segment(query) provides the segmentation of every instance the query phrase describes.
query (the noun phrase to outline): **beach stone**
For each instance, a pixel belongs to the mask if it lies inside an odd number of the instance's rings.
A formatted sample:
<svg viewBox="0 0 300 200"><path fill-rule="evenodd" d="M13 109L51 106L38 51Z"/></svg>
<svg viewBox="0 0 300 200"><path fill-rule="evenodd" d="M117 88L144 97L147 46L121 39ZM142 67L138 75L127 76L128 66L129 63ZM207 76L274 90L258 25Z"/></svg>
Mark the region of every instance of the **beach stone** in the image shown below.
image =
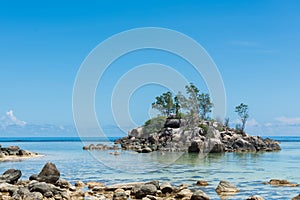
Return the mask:
<svg viewBox="0 0 300 200"><path fill-rule="evenodd" d="M218 186L217 185L216 191L218 194L227 193L235 193L239 192L238 188L232 184L226 181L222 180L222 182L221 180Z"/></svg>
<svg viewBox="0 0 300 200"><path fill-rule="evenodd" d="M67 180L63 179L59 179L55 184L57 186L61 188L66 188L67 189L71 187L72 186Z"/></svg>
<svg viewBox="0 0 300 200"><path fill-rule="evenodd" d="M106 192L107 191L115 191L115 190L120 188L121 189L128 190L132 190L134 187L143 185L144 184L146 183L144 182L129 182L131 183L117 184L112 185L105 187Z"/></svg>
<svg viewBox="0 0 300 200"><path fill-rule="evenodd" d="M0 192L4 193L7 192L10 194L12 194L18 190L18 187L14 185L7 183L0 183Z"/></svg>
<svg viewBox="0 0 300 200"><path fill-rule="evenodd" d="M298 194L298 195L292 198L292 200L300 200L300 194Z"/></svg>
<svg viewBox="0 0 300 200"><path fill-rule="evenodd" d="M194 192L191 197L190 200L210 200L209 196L204 192L202 190L198 190Z"/></svg>
<svg viewBox="0 0 300 200"><path fill-rule="evenodd" d="M204 180L198 180L196 184L199 186L208 186L208 182Z"/></svg>
<svg viewBox="0 0 300 200"><path fill-rule="evenodd" d="M277 186L283 186L292 187L296 187L300 185L298 184L290 183L290 182L286 180L273 179L272 178L269 182L270 185Z"/></svg>
<svg viewBox="0 0 300 200"><path fill-rule="evenodd" d="M157 189L157 187L155 185L151 184L144 184L142 185L138 185L134 187L131 191L131 194L135 196L136 198L140 199L147 196L148 195L156 195Z"/></svg>
<svg viewBox="0 0 300 200"><path fill-rule="evenodd" d="M51 193L51 188L47 183L43 182L31 181L28 186L30 192L39 192L43 194L44 194L50 191Z"/></svg>
<svg viewBox="0 0 300 200"><path fill-rule="evenodd" d="M154 180L146 183L144 184L151 184L155 185L158 190L159 188L159 181L158 180Z"/></svg>
<svg viewBox="0 0 300 200"><path fill-rule="evenodd" d="M81 181L76 181L75 184L75 186L81 188L85 187L85 184Z"/></svg>
<svg viewBox="0 0 300 200"><path fill-rule="evenodd" d="M54 184L57 182L60 176L60 173L54 164L50 162L49 162L47 163L46 163L42 170L38 175L37 177L37 181L49 183Z"/></svg>
<svg viewBox="0 0 300 200"><path fill-rule="evenodd" d="M18 180L22 175L21 171L19 170L12 169L8 169L8 170L4 172L2 176L0 176L0 182L5 182L13 184L17 182Z"/></svg>
<svg viewBox="0 0 300 200"><path fill-rule="evenodd" d="M173 188L170 183L166 182L165 182L161 184L160 187L161 192L165 194L168 193L172 193L173 192Z"/></svg>
<svg viewBox="0 0 300 200"><path fill-rule="evenodd" d="M103 183L99 182L87 182L86 185L87 185L89 189L93 189L95 187L104 187L105 185Z"/></svg>
<svg viewBox="0 0 300 200"><path fill-rule="evenodd" d="M192 190L186 189L184 189L182 190L176 194L176 198L183 199L185 197L192 198L190 197L194 194L190 191Z"/></svg>
<svg viewBox="0 0 300 200"><path fill-rule="evenodd" d="M263 200L265 199L260 196L256 195L253 196L251 196L246 199L249 200Z"/></svg>
<svg viewBox="0 0 300 200"><path fill-rule="evenodd" d="M113 197L113 200L127 200L128 199L126 193L125 194L125 190L122 189L119 189L115 190Z"/></svg>

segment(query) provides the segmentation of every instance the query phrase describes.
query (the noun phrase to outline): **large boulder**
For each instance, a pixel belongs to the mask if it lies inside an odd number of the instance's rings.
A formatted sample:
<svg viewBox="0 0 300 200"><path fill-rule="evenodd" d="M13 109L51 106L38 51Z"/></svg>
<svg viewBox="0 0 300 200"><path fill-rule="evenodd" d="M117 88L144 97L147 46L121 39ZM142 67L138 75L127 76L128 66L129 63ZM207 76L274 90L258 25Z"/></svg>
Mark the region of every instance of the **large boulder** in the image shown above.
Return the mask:
<svg viewBox="0 0 300 200"><path fill-rule="evenodd" d="M54 184L57 182L60 176L60 173L54 164L50 162L49 162L47 163L46 163L42 170L38 175L36 180L42 182L44 182Z"/></svg>
<svg viewBox="0 0 300 200"><path fill-rule="evenodd" d="M230 183L226 181L220 181L219 185L217 186L216 191L219 194L230 194L239 192L239 189L237 187Z"/></svg>
<svg viewBox="0 0 300 200"><path fill-rule="evenodd" d="M4 182L12 184L16 183L18 180L22 175L21 171L20 170L10 169L6 171L5 171L1 177L0 175L0 182Z"/></svg>
<svg viewBox="0 0 300 200"><path fill-rule="evenodd" d="M298 194L298 195L292 198L292 200L300 200L300 194Z"/></svg>
<svg viewBox="0 0 300 200"><path fill-rule="evenodd" d="M256 195L253 196L251 196L246 199L249 200L263 200L265 199L260 196Z"/></svg>
<svg viewBox="0 0 300 200"><path fill-rule="evenodd" d="M145 137L144 131L143 129L145 128L141 127L136 127L138 128L135 128L128 132L128 136L131 137L140 138Z"/></svg>
<svg viewBox="0 0 300 200"><path fill-rule="evenodd" d="M181 125L181 119L170 119L168 118L165 123L164 127L167 128L179 128Z"/></svg>

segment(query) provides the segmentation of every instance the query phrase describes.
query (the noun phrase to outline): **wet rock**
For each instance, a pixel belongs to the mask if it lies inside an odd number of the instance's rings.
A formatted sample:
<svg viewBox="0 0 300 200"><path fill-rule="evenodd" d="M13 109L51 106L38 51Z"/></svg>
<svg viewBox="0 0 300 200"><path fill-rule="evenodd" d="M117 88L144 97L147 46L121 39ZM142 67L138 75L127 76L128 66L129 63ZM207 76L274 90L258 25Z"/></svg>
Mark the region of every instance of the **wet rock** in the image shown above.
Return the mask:
<svg viewBox="0 0 300 200"><path fill-rule="evenodd" d="M63 179L59 179L55 184L57 186L61 188L63 188L67 189L71 187L72 186L68 181Z"/></svg>
<svg viewBox="0 0 300 200"><path fill-rule="evenodd" d="M198 190L194 192L191 197L190 200L210 200L209 196L204 192L200 190Z"/></svg>
<svg viewBox="0 0 300 200"><path fill-rule="evenodd" d="M198 180L196 184L199 186L208 186L208 182L204 180L199 180L199 182Z"/></svg>
<svg viewBox="0 0 300 200"><path fill-rule="evenodd" d="M86 185L87 185L89 189L93 189L95 187L104 187L104 184L100 182L87 182Z"/></svg>
<svg viewBox="0 0 300 200"><path fill-rule="evenodd" d="M43 182L55 184L58 180L60 176L60 173L54 164L50 162L49 162L47 163L46 163L41 172L38 174L37 179L38 181Z"/></svg>
<svg viewBox="0 0 300 200"><path fill-rule="evenodd" d="M141 152L144 153L148 153L152 152L152 149L148 147L144 147L146 148L143 148Z"/></svg>
<svg viewBox="0 0 300 200"><path fill-rule="evenodd" d="M161 192L165 194L168 193L172 193L173 192L173 188L170 183L166 182L165 182L161 184L160 187Z"/></svg>
<svg viewBox="0 0 300 200"><path fill-rule="evenodd" d="M85 184L81 181L76 181L75 184L75 186L81 188L85 187Z"/></svg>
<svg viewBox="0 0 300 200"><path fill-rule="evenodd" d="M219 185L217 186L216 191L218 194L235 193L239 192L238 188L232 184L226 181L220 181Z"/></svg>
<svg viewBox="0 0 300 200"><path fill-rule="evenodd" d="M122 189L119 189L115 190L113 197L113 200L127 200L128 198L124 190Z"/></svg>
<svg viewBox="0 0 300 200"><path fill-rule="evenodd" d="M296 187L300 185L295 183L290 183L290 182L286 180L273 179L272 178L269 182L270 185L277 186L283 186L292 187Z"/></svg>
<svg viewBox="0 0 300 200"><path fill-rule="evenodd" d="M263 200L265 199L260 196L256 195L253 196L251 196L246 199L249 200Z"/></svg>
<svg viewBox="0 0 300 200"><path fill-rule="evenodd" d="M14 185L7 183L0 183L0 192L9 192L7 193L12 194L18 190L18 187Z"/></svg>
<svg viewBox="0 0 300 200"><path fill-rule="evenodd" d="M144 182L129 182L131 183L117 184L112 185L105 187L106 192L107 191L116 191L114 190L121 188L119 189L130 190L137 186L140 186L146 183Z"/></svg>
<svg viewBox="0 0 300 200"><path fill-rule="evenodd" d="M187 198L192 198L190 197L194 194L190 191L192 190L186 189L182 189L184 190L179 191L176 195L175 197L180 199Z"/></svg>
<svg viewBox="0 0 300 200"><path fill-rule="evenodd" d="M20 170L10 169L6 171L5 171L1 177L0 175L0 182L5 182L13 184L17 182L18 180L22 175L21 171Z"/></svg>
<svg viewBox="0 0 300 200"><path fill-rule="evenodd" d="M151 184L144 184L142 185L138 185L133 188L131 192L135 197L139 199L147 196L148 195L153 195L155 196L157 191L157 187L155 185Z"/></svg>
<svg viewBox="0 0 300 200"><path fill-rule="evenodd" d="M300 194L292 198L292 200L300 200Z"/></svg>

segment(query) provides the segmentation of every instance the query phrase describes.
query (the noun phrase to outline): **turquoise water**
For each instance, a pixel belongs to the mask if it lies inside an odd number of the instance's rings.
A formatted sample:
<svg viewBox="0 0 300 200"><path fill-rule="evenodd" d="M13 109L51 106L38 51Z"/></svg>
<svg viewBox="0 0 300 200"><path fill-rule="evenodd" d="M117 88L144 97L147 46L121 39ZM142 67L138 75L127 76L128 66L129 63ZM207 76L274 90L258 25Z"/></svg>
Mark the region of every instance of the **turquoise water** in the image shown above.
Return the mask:
<svg viewBox="0 0 300 200"><path fill-rule="evenodd" d="M212 199L220 199L214 190L220 180L227 180L236 185L241 191L235 195L226 198L229 199L245 199L251 195L260 195L266 199L290 199L300 193L300 187L274 187L262 184L263 181L267 181L273 178L286 179L292 182L300 183L300 138L285 138L275 138L282 141L281 146L283 151L277 152L255 153L235 153L211 154L204 156L200 156L197 154L171 154L155 152L151 154L137 154L133 152L121 151L119 156L112 156L108 151L94 152L93 155L87 151L82 150L83 143L75 138L71 139L47 139L47 142L42 139L20 139L12 141L11 139L0 139L1 146L17 145L24 149L40 153L45 156L16 162L0 162L0 174L9 168L16 168L21 170L23 174L22 179L26 179L31 175L39 172L45 163L49 161L54 162L61 173L62 177L72 182L77 180L90 181L99 181L108 184L136 181L146 181L156 179L162 181L168 181L177 186L183 183L189 184L191 188L204 190ZM200 188L195 185L197 180L205 180L209 182L209 186ZM92 141L97 139L93 139L85 142L85 144L96 143Z"/></svg>

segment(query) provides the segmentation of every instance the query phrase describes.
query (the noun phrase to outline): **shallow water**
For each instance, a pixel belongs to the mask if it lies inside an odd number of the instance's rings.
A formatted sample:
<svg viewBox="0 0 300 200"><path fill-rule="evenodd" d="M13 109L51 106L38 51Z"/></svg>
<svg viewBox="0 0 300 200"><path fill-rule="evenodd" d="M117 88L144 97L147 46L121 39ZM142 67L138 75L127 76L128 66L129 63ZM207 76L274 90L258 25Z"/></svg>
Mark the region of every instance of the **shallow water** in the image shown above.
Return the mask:
<svg viewBox="0 0 300 200"><path fill-rule="evenodd" d="M44 155L43 157L25 160L18 162L0 162L0 172L2 173L9 168L16 168L21 170L23 174L22 179L26 179L31 175L40 171L45 163L49 161L55 163L63 178L73 182L77 180L90 181L99 181L108 184L136 181L146 181L156 179L162 181L168 181L177 186L183 183L189 184L191 188L204 190L212 199L221 199L214 191L220 180L227 180L237 186L241 191L235 195L223 199L245 199L251 195L260 195L266 199L290 199L300 193L300 187L275 187L262 184L262 182L267 181L273 178L286 179L292 182L300 183L300 142L281 142L282 151L277 152L255 153L232 153L201 155L196 154L164 153L156 152L149 154L139 154L127 151L121 151L119 156L110 155L108 151L94 151L93 155L87 151L82 150L83 144L79 141L41 141L37 142L31 141L19 141L17 142L1 141L2 146L17 145L24 149L40 153ZM195 184L197 180L204 180L208 181L210 185L206 187L199 187Z"/></svg>

